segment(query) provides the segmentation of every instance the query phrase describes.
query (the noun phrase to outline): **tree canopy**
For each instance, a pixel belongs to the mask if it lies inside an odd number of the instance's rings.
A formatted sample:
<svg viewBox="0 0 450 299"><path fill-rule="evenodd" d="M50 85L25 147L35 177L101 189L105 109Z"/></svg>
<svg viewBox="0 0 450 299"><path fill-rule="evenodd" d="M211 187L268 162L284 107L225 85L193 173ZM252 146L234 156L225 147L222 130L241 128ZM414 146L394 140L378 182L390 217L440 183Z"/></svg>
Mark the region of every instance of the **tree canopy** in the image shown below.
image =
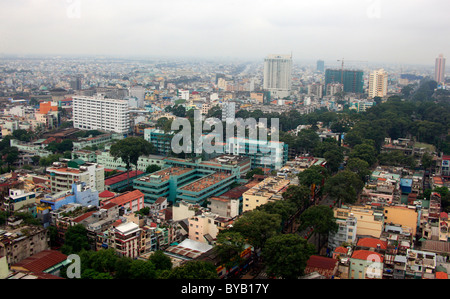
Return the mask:
<svg viewBox="0 0 450 299"><path fill-rule="evenodd" d="M267 240L266 244L262 251L262 256L267 266L267 272L272 275L286 279L296 279L304 274L304 270L311 255L313 255L315 251L314 245L308 243L307 241L296 234L282 234L273 236Z"/></svg>

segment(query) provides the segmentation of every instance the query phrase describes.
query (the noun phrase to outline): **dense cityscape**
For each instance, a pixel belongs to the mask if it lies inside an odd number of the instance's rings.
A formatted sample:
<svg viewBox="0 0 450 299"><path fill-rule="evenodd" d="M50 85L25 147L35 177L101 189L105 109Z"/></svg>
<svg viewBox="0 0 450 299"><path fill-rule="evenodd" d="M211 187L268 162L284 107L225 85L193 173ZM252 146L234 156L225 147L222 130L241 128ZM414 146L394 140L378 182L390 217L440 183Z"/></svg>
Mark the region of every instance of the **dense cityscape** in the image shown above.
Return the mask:
<svg viewBox="0 0 450 299"><path fill-rule="evenodd" d="M383 63L347 58L300 60L293 51L270 52L260 59L203 58L121 57L101 55L40 55L0 54L0 279L53 279L70 280L159 279L218 280L237 279L248 284L234 293L267 293L271 280L338 279L447 279L450 272L450 191L450 94L445 54L436 53L427 64ZM188 284L176 293L213 294L214 290Z"/></svg>

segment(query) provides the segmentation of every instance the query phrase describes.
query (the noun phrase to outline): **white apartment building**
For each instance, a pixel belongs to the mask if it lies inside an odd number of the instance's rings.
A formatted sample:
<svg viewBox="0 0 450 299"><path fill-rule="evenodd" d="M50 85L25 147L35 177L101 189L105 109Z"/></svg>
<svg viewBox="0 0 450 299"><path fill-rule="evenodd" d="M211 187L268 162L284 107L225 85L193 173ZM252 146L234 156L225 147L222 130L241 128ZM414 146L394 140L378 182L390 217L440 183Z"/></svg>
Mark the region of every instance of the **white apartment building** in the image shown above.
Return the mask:
<svg viewBox="0 0 450 299"><path fill-rule="evenodd" d="M239 137L231 137L226 140L226 153L234 155L240 155L252 158L251 159L251 168L268 168L278 170L287 162L287 153L288 147L283 142L258 140L250 139Z"/></svg>
<svg viewBox="0 0 450 299"><path fill-rule="evenodd" d="M234 102L224 102L222 105L222 121L231 121L231 122L235 120L236 107L236 103Z"/></svg>
<svg viewBox="0 0 450 299"><path fill-rule="evenodd" d="M264 65L264 74L263 89L271 92L273 98L281 98L289 96L290 94L292 82L292 55L284 55L272 54L265 58Z"/></svg>
<svg viewBox="0 0 450 299"><path fill-rule="evenodd" d="M132 222L128 222L109 229L110 241L110 247L116 249L114 250L120 255L118 256L129 257L133 259L139 256L141 236L142 231L137 224Z"/></svg>
<svg viewBox="0 0 450 299"><path fill-rule="evenodd" d="M128 107L128 101L124 100L110 99L105 98L103 95L99 94L93 97L77 96L73 96L73 122L74 128L85 130L100 130L122 134L128 134L131 128L130 123L130 119Z"/></svg>
<svg viewBox="0 0 450 299"><path fill-rule="evenodd" d="M371 73L369 78L368 95L369 98L379 97L383 97L387 95L388 85L388 77L387 72L382 69L381 69Z"/></svg>
<svg viewBox="0 0 450 299"><path fill-rule="evenodd" d="M94 190L101 192L105 190L104 167L94 163L86 163L77 167L67 165L71 163L56 162L51 166L46 169L50 176L51 190L52 194L73 189L72 188L72 184L78 182L84 182L86 185Z"/></svg>

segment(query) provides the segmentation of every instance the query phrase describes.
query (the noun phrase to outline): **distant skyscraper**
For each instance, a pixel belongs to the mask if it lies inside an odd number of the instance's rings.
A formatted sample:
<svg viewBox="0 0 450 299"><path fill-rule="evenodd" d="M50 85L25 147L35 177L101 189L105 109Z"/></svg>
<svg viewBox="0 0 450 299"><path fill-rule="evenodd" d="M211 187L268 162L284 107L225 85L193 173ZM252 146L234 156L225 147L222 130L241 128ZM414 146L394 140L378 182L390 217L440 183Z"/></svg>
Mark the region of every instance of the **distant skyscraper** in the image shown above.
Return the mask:
<svg viewBox="0 0 450 299"><path fill-rule="evenodd" d="M440 54L438 58L436 58L435 67L435 80L438 84L440 83L444 83L445 81L445 64L446 60L443 56L443 54Z"/></svg>
<svg viewBox="0 0 450 299"><path fill-rule="evenodd" d="M323 60L319 60L318 59L317 64L316 70L320 72L324 72L325 68L324 62Z"/></svg>
<svg viewBox="0 0 450 299"><path fill-rule="evenodd" d="M82 88L82 84L81 79L80 77L76 77L75 79L70 82L71 89L76 90L81 90Z"/></svg>
<svg viewBox="0 0 450 299"><path fill-rule="evenodd" d="M275 98L282 98L286 97L290 95L292 78L292 55L276 55L272 54L267 57L264 62L264 78L263 89L271 92L271 96Z"/></svg>
<svg viewBox="0 0 450 299"><path fill-rule="evenodd" d="M381 69L371 73L369 78L368 95L369 98L379 97L383 97L387 95L388 79L387 71L386 73L383 69Z"/></svg>
<svg viewBox="0 0 450 299"><path fill-rule="evenodd" d="M129 93L130 97L136 97L138 100L138 108L142 108L144 107L144 103L146 91L145 87L141 86L134 86L129 88Z"/></svg>
<svg viewBox="0 0 450 299"><path fill-rule="evenodd" d="M339 69L335 70L331 69L327 69L325 72L325 85L327 91L329 84L338 83L343 84L343 91L350 93L364 93L364 84L363 71L357 70L343 70Z"/></svg>

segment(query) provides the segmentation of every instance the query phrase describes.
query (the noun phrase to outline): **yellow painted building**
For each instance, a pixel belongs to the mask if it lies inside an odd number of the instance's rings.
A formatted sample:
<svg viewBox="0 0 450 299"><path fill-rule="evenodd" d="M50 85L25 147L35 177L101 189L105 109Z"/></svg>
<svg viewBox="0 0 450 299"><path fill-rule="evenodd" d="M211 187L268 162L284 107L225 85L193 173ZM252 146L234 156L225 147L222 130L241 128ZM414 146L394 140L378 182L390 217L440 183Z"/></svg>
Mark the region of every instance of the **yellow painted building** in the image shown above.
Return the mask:
<svg viewBox="0 0 450 299"><path fill-rule="evenodd" d="M384 211L385 223L391 223L401 225L402 227L406 227L410 229L413 235L417 234L416 233L416 229L418 224L418 214L415 209L411 209L405 206L384 206Z"/></svg>
<svg viewBox="0 0 450 299"><path fill-rule="evenodd" d="M264 180L251 188L251 189L246 191L243 195L243 212L249 211L253 210L259 206L267 203L271 201L280 200L282 199L282 194L289 185L291 181L277 177L269 177Z"/></svg>
<svg viewBox="0 0 450 299"><path fill-rule="evenodd" d="M346 219L352 215L357 221L356 228L357 226L356 235L365 235L372 236L376 238L380 237L383 230L384 224L383 213L369 209L359 206L345 206L347 207L337 208L334 209L334 217L338 219Z"/></svg>

